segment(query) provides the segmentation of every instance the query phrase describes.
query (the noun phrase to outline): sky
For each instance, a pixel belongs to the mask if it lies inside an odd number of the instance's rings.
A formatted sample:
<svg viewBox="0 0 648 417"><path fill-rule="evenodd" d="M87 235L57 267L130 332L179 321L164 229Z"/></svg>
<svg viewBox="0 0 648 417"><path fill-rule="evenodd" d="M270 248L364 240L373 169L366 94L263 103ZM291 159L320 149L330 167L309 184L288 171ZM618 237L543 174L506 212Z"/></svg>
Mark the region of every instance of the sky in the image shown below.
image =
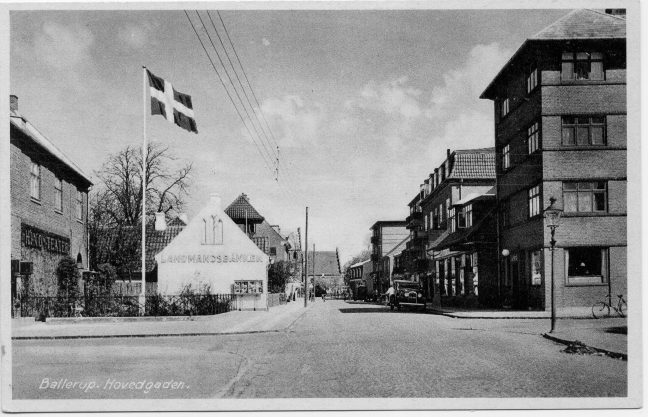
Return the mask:
<svg viewBox="0 0 648 417"><path fill-rule="evenodd" d="M446 150L494 146L492 102L478 97L523 41L566 14L568 10L258 11L220 11L273 136L264 147L279 146L279 182L262 158L229 99L183 11L15 11L10 13L10 91L19 97L19 111L93 179L108 156L128 146L142 146L143 92L142 65L173 84L174 88L191 96L199 134L188 133L158 116L147 116L147 140L168 146L178 166L191 162L194 168L186 210L190 218L208 201L210 193L220 193L225 206L243 192L270 223L279 225L283 233L305 228L305 207L309 206L309 246L321 250L339 250L343 263L369 246L370 226L378 220L403 220L408 214L408 202L416 195L420 183L446 158ZM191 14L200 34L204 33L195 14Z"/></svg>

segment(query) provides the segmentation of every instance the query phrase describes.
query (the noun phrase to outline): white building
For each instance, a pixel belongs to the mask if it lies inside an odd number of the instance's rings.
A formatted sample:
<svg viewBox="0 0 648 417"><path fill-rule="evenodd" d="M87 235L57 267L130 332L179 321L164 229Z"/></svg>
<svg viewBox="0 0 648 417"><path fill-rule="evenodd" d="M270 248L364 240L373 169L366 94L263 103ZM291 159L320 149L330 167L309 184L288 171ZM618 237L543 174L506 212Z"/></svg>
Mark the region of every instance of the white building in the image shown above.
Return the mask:
<svg viewBox="0 0 648 417"><path fill-rule="evenodd" d="M259 249L222 209L220 196L213 194L209 202L165 248L155 256L158 267L158 291L162 294L179 294L188 284L197 291L208 285L212 293L227 294L233 293L239 295L239 309L267 309L267 273L269 262L269 256Z"/></svg>

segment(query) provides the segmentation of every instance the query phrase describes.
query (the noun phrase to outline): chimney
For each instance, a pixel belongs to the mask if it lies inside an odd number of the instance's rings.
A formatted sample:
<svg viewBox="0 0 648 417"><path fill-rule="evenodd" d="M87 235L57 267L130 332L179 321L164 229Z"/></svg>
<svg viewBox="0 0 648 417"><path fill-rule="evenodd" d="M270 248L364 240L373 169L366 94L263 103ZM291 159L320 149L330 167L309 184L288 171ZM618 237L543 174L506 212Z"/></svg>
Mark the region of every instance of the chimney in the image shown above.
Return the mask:
<svg viewBox="0 0 648 417"><path fill-rule="evenodd" d="M210 205L211 205L219 209L221 209L221 198L220 194L216 193L212 193L210 196Z"/></svg>
<svg viewBox="0 0 648 417"><path fill-rule="evenodd" d="M187 213L180 213L178 216L178 217L181 221L185 223L185 225L188 225L188 217Z"/></svg>
<svg viewBox="0 0 648 417"><path fill-rule="evenodd" d="M15 95L10 95L10 110L13 111L18 111L18 97Z"/></svg>
<svg viewBox="0 0 648 417"><path fill-rule="evenodd" d="M158 212L154 215L156 216L155 221L155 230L158 231L165 231L167 226L166 223L165 214L162 212Z"/></svg>

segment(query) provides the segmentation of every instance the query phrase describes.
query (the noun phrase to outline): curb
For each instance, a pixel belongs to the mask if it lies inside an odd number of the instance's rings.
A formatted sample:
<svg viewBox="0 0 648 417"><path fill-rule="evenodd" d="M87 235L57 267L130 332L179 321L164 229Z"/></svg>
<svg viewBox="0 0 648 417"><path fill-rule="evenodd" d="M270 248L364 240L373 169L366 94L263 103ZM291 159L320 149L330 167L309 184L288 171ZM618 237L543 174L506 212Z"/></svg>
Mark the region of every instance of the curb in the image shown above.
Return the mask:
<svg viewBox="0 0 648 417"><path fill-rule="evenodd" d="M611 351L591 346L587 345L583 345L604 354L609 357L626 361L628 360L628 355L624 353L616 352ZM547 339L562 344L566 345L570 345L575 343L578 341L573 341L556 337L548 334L549 333L545 333L541 335Z"/></svg>
<svg viewBox="0 0 648 417"><path fill-rule="evenodd" d="M226 331L220 332L203 332L181 333L156 333L124 334L102 335L71 335L49 336L13 336L11 340L59 340L82 339L122 338L142 338L165 337L178 337L185 336L189 337L204 336L233 335L248 334L277 333L285 331L291 327L306 313L308 309L304 309L298 316L287 325L280 329L238 331L230 332Z"/></svg>
<svg viewBox="0 0 648 417"><path fill-rule="evenodd" d="M466 319L505 320L509 319L522 320L549 320L550 316L543 317L537 316L521 316L517 315L513 316L510 315L506 316L467 316L462 313L458 312L446 312L441 310L431 309L426 309L427 313L435 315L441 315L453 318L460 319ZM564 319L574 320L572 319L592 319L591 315L587 316L580 315L578 316L560 316L555 318L559 320Z"/></svg>

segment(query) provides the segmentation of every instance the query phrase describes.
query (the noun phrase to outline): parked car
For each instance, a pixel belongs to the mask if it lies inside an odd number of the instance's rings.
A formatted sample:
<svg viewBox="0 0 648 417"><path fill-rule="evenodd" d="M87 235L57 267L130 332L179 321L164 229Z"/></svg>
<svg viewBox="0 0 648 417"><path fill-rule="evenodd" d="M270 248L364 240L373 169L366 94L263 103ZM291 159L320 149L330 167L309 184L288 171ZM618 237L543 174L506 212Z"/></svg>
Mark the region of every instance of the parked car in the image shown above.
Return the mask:
<svg viewBox="0 0 648 417"><path fill-rule="evenodd" d="M395 293L390 301L390 307L392 310L395 308L401 309L401 307L416 308L420 308L425 309L425 301L421 284L422 283L405 280L394 280L393 283Z"/></svg>

